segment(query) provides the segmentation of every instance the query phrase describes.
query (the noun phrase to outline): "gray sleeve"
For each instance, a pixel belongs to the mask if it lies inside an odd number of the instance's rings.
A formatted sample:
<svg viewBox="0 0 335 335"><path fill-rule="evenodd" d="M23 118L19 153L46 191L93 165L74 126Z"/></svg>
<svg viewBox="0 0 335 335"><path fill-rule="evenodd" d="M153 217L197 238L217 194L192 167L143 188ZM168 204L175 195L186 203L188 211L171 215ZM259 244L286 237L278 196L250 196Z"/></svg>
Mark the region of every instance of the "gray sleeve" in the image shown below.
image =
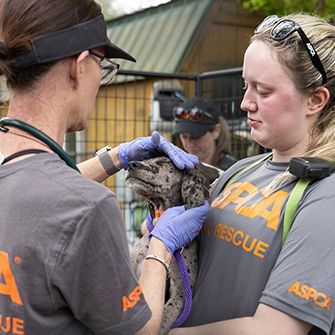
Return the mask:
<svg viewBox="0 0 335 335"><path fill-rule="evenodd" d="M96 205L84 212L80 222L74 223L72 232L70 232L60 251L61 255L53 276L53 282L76 318L97 335L114 334L131 334L142 328L150 318L151 314L140 288L131 270L125 229L121 217L121 213L114 197L110 196L101 201Z"/></svg>
<svg viewBox="0 0 335 335"><path fill-rule="evenodd" d="M332 176L313 185L308 189L298 208L295 219L284 246L273 269L260 301L323 330L326 334L330 334L334 319L335 311L333 299L335 295L335 215L334 211L335 205L335 175Z"/></svg>

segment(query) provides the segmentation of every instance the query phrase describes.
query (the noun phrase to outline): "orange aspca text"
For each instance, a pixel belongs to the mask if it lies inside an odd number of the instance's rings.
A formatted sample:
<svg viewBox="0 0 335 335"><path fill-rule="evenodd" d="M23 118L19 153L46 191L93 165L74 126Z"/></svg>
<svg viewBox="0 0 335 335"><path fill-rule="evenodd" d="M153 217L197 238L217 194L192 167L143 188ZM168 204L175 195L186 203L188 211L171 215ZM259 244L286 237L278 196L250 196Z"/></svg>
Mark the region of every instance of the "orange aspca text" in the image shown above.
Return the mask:
<svg viewBox="0 0 335 335"><path fill-rule="evenodd" d="M134 290L127 296L123 296L122 299L123 307L123 311L125 312L129 309L133 308L137 303L140 299L140 295L144 293L139 285L134 288Z"/></svg>
<svg viewBox="0 0 335 335"><path fill-rule="evenodd" d="M266 221L266 226L274 231L278 231L280 213L282 206L288 194L288 193L282 190L279 190L273 193L266 189L259 190L256 186L248 182L241 183L237 182L229 185L225 188L223 196L219 196L212 202L211 207L216 207L222 209L231 203L236 203L235 211L237 214L245 216L251 219L255 218L257 216L263 217ZM263 199L261 201L257 198L253 204L249 206L244 205L248 201L252 201L252 198L261 193L263 195Z"/></svg>
<svg viewBox="0 0 335 335"><path fill-rule="evenodd" d="M12 271L10 266L8 254L2 251L0 251L0 278L3 278L4 282L0 282L0 294L9 296L12 301L13 302L19 305L22 305L22 301L16 284L15 278Z"/></svg>
<svg viewBox="0 0 335 335"><path fill-rule="evenodd" d="M24 321L18 318L14 317L0 315L0 333L20 335L24 335L25 334L24 327Z"/></svg>
<svg viewBox="0 0 335 335"><path fill-rule="evenodd" d="M321 308L326 308L329 312L331 307L332 301L332 297L327 297L327 295L323 293L319 292L315 289L307 285L303 285L298 281L296 281L288 290L288 292L292 292L297 296L306 300L312 299L314 303L315 304Z"/></svg>
<svg viewBox="0 0 335 335"><path fill-rule="evenodd" d="M250 235L245 233L241 230L236 230L232 227L225 225L221 224L217 224L215 229L213 235L218 238L232 244L237 247L241 247L245 251L252 254L257 257L263 259L267 250L269 246L268 244L256 238L251 238Z"/></svg>

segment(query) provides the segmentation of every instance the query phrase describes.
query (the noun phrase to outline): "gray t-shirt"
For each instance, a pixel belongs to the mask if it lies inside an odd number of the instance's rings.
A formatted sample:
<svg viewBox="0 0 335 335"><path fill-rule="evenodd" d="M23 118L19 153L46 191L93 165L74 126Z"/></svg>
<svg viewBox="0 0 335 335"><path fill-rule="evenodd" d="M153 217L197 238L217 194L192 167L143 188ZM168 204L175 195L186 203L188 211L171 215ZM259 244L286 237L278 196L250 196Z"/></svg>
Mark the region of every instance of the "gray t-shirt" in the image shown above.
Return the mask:
<svg viewBox="0 0 335 335"><path fill-rule="evenodd" d="M15 163L0 166L0 303L1 325L6 334L53 335L89 335L132 334L143 327L151 315L140 287L132 274L125 230L115 195L105 187L85 178L76 171L68 167L54 154L42 153Z"/></svg>
<svg viewBox="0 0 335 335"><path fill-rule="evenodd" d="M284 172L288 165L267 160L236 177L231 184L226 186L224 192L220 192L223 179L230 179L223 175L214 186L210 212L201 233L200 258L200 269L194 293L192 311L184 326L189 326L253 315L260 302L269 305L290 315L313 325L312 334L335 334L333 326L335 310L333 300L335 293L335 228L334 215L335 193L335 174L320 181L312 183L305 192L299 204L294 221L283 248L281 246L283 216L289 193L295 184L292 180L286 182L279 188L269 191L268 186L273 179ZM260 157L237 162L234 167L234 171L240 170Z"/></svg>

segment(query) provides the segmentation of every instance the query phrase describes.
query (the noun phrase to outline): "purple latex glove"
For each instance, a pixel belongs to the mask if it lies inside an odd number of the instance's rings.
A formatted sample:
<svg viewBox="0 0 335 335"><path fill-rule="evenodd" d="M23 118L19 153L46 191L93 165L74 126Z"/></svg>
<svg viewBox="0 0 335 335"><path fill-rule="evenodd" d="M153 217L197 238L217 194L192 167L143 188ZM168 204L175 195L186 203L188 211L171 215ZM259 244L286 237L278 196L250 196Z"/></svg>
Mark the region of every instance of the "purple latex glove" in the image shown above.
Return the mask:
<svg viewBox="0 0 335 335"><path fill-rule="evenodd" d="M158 220L154 228L148 236L154 236L162 241L170 253L173 254L175 250L180 249L190 243L197 235L207 215L209 208L207 200L203 205L186 210L184 206L178 206L167 209Z"/></svg>
<svg viewBox="0 0 335 335"><path fill-rule="evenodd" d="M150 137L141 137L134 140L133 141L120 144L118 150L118 154L121 165L123 169L127 169L130 161L137 160L139 161L147 159L163 154L167 155L173 162L178 169L190 168L194 168L199 162L198 158L195 155L189 154L173 144L162 136L155 130Z"/></svg>

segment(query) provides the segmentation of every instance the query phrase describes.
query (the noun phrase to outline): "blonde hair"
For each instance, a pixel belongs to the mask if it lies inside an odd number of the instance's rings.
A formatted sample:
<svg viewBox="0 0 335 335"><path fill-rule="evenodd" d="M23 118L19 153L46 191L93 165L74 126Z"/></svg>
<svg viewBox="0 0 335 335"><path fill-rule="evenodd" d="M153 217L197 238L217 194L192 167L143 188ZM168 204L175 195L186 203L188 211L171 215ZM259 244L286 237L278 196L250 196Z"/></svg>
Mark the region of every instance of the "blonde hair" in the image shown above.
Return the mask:
<svg viewBox="0 0 335 335"><path fill-rule="evenodd" d="M299 13L285 16L279 19L290 19L297 23L302 29L308 37L315 48L325 70L327 78L327 82L322 86L328 89L330 96L328 102L319 114L318 118L310 130L310 138L308 147L304 155L312 157L318 157L330 161L335 161L335 27L316 15L311 15ZM260 32L253 35L250 42L257 41L261 41L267 44L276 54L280 63L282 64L293 81L297 89L304 94L312 94L316 89L322 85L322 76L312 63L308 53L305 48L298 33L294 33L286 39L280 41L276 41L270 37L270 32L273 26L271 25ZM286 172L279 183L293 176ZM278 186L278 179L275 184Z"/></svg>
<svg viewBox="0 0 335 335"><path fill-rule="evenodd" d="M327 78L327 83L323 85L330 92L330 97L328 102L312 127L310 134L310 140L308 148L305 155L319 157L328 160L335 161L335 27L330 24L320 17L301 13L288 15L280 19L289 19L299 24L314 46L326 72ZM251 37L251 41L259 40L264 42L268 45L275 51L279 61L287 70L297 89L304 94L310 94L322 84L322 76L312 63L308 53L299 35L295 32L286 39L279 41L273 40L270 35L272 25Z"/></svg>

